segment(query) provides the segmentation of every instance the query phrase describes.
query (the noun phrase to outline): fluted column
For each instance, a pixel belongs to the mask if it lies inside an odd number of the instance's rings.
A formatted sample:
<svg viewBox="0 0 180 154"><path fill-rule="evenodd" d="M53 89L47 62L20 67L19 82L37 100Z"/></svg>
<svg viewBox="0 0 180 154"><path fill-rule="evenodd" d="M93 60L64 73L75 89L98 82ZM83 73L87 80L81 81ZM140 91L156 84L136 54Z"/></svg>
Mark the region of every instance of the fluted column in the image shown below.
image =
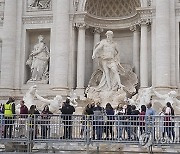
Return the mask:
<svg viewBox="0 0 180 154"><path fill-rule="evenodd" d="M134 71L138 77L138 79L140 75L139 71L140 73L140 36L139 27L136 26L138 25L134 25L130 27L130 30L133 31L133 61Z"/></svg>
<svg viewBox="0 0 180 154"><path fill-rule="evenodd" d="M158 87L166 87L170 86L170 61L171 57L170 52L171 54L170 47L170 8L170 0L157 0L156 3L156 61L155 59L156 65L156 82L155 86Z"/></svg>
<svg viewBox="0 0 180 154"><path fill-rule="evenodd" d="M52 84L54 88L55 89L59 89L63 88L63 89L68 87L68 72L69 66L68 68L69 60L69 5L69 0L58 0L54 1L54 24L52 32L53 34L53 43L54 45L50 54L51 54L50 76L50 84Z"/></svg>
<svg viewBox="0 0 180 154"><path fill-rule="evenodd" d="M78 51L77 56L77 89L84 89L85 72L85 27L86 25L82 23L83 24L79 24L77 25L78 29L78 49L77 53Z"/></svg>
<svg viewBox="0 0 180 154"><path fill-rule="evenodd" d="M3 36L2 41L3 39L2 46L2 56L1 67L0 86L2 88L13 88L14 84L15 66L16 44L16 19L16 10L17 6L16 5L17 1L15 0L6 0L5 2L4 15L3 32Z"/></svg>
<svg viewBox="0 0 180 154"><path fill-rule="evenodd" d="M99 41L100 43L100 34L103 30L104 29L96 28L94 30L94 49L95 47L96 46ZM93 70L94 72L97 68L98 64L97 59L94 59L93 62Z"/></svg>
<svg viewBox="0 0 180 154"><path fill-rule="evenodd" d="M149 21L146 19L142 20L141 21L141 36L140 51L140 86L141 88L148 87L148 54L147 39L147 34L148 30L147 32L148 28L147 25Z"/></svg>

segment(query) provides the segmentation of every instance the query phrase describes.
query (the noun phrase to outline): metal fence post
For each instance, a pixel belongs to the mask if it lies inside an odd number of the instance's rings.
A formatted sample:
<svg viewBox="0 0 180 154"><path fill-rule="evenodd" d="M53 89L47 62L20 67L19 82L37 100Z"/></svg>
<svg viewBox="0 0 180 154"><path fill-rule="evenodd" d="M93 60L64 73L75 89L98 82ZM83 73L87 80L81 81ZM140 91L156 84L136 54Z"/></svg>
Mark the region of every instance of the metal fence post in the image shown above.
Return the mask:
<svg viewBox="0 0 180 154"><path fill-rule="evenodd" d="M86 138L86 143L87 145L86 150L87 154L89 154L89 150L90 140L90 118L89 117L91 116L87 115L85 119L87 122L87 124L86 135L87 133Z"/></svg>

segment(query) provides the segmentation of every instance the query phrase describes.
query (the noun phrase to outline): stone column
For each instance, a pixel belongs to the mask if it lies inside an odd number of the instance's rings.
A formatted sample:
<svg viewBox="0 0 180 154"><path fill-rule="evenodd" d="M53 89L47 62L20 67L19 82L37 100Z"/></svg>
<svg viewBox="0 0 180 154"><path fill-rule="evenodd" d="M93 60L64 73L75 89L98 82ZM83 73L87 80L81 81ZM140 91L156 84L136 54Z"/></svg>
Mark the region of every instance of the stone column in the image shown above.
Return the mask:
<svg viewBox="0 0 180 154"><path fill-rule="evenodd" d="M139 79L140 73L139 75L140 69L140 36L139 27L136 26L138 25L132 25L134 26L130 27L130 30L133 31L133 61L134 71L138 77Z"/></svg>
<svg viewBox="0 0 180 154"><path fill-rule="evenodd" d="M14 85L15 66L16 48L16 19L16 11L17 5L16 7L17 1L15 0L6 0L5 2L4 15L3 32L3 36L2 41L3 39L2 46L2 56L1 67L0 86L2 88L8 88L12 89Z"/></svg>
<svg viewBox="0 0 180 154"><path fill-rule="evenodd" d="M141 20L141 36L140 51L140 86L141 88L148 87L148 54L147 39L147 34L148 30L147 32L148 28L147 25L149 21L147 20L149 19L143 19L145 20Z"/></svg>
<svg viewBox="0 0 180 154"><path fill-rule="evenodd" d="M69 60L69 5L69 0L56 0L56 2L54 6L54 17L53 36L53 43L55 46L51 49L53 49L50 54L51 54L51 58L50 60L52 64L50 66L51 71L50 78L50 84L53 85L54 89L63 89L68 87L68 72L69 66L68 68Z"/></svg>
<svg viewBox="0 0 180 154"><path fill-rule="evenodd" d="M170 61L171 57L170 42L170 3L172 3L168 0L157 0L156 3L156 61L155 59L156 65L156 82L155 86L158 87L169 87L170 85Z"/></svg>
<svg viewBox="0 0 180 154"><path fill-rule="evenodd" d="M84 89L85 72L85 27L86 25L82 23L78 24L77 23L78 31L78 49L77 53L78 51L77 56L77 89Z"/></svg>
<svg viewBox="0 0 180 154"><path fill-rule="evenodd" d="M95 47L96 46L99 41L100 43L100 34L103 30L99 28L95 28L94 31L94 49ZM93 72L97 69L98 65L97 59L96 57L93 61Z"/></svg>
<svg viewBox="0 0 180 154"><path fill-rule="evenodd" d="M76 26L75 28L74 24L72 20L70 22L70 46L69 61L69 71L68 80L68 84L70 89L74 89L76 85L76 53L77 55L76 46Z"/></svg>

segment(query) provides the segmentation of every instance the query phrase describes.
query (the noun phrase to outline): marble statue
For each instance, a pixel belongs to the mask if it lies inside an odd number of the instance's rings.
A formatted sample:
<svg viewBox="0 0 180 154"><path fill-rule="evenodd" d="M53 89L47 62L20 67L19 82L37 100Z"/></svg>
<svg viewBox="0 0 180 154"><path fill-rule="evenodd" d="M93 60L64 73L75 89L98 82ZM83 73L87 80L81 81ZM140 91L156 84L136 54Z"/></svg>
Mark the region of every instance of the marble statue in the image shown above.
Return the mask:
<svg viewBox="0 0 180 154"><path fill-rule="evenodd" d="M172 106L173 106L176 111L180 112L180 100L177 99L177 92L175 91L170 91L169 93L165 94L161 94L154 90L156 89L153 89L153 90L154 94L159 98L165 101L162 102L163 107L164 106L166 106L166 103L169 102L170 102Z"/></svg>
<svg viewBox="0 0 180 154"><path fill-rule="evenodd" d="M32 86L31 86L24 96L23 99L25 103L25 104L28 108L29 110L31 105L36 105L35 100L35 95L37 88L37 87L38 86L34 85Z"/></svg>
<svg viewBox="0 0 180 154"><path fill-rule="evenodd" d="M31 105L36 105L37 109L39 110L43 110L43 109L45 105L49 105L49 110L54 113L58 113L59 109L62 105L63 101L62 96L58 95L53 98L55 99L46 99L41 96L37 93L37 87L38 86L34 85L30 87L29 90L28 90L23 98L24 101L26 106L27 106L29 110ZM38 100L40 101L37 101Z"/></svg>
<svg viewBox="0 0 180 154"><path fill-rule="evenodd" d="M135 88L138 82L137 76L134 72L133 74L132 68L130 65L126 64L120 64L120 59L119 52L117 48L117 44L113 41L113 32L111 31L107 31L106 34L107 38L99 42L95 47L93 52L92 59L97 58L98 60L98 66L97 70L95 70L91 76L91 78L85 92L87 95L87 97L95 101L101 102L105 104L105 103L110 102L113 106L117 105L124 100L124 97L126 97L126 94L133 94L137 91L136 90Z"/></svg>
<svg viewBox="0 0 180 154"><path fill-rule="evenodd" d="M150 102L152 94L152 87L147 87L149 88L144 88L139 90L137 95L132 98L135 100L135 103L140 109L141 105L146 105Z"/></svg>
<svg viewBox="0 0 180 154"><path fill-rule="evenodd" d="M119 67L120 72L123 73L125 72L124 68L120 64L118 56L119 54L116 43L114 42L113 41L113 32L111 31L107 31L106 34L107 38L101 41L95 48L93 52L92 59L96 58L97 56L99 60L99 64L103 73L101 79L101 80L97 88L95 89L99 91L104 87L109 90L115 89L124 88L124 85L121 84L120 76L118 70Z"/></svg>
<svg viewBox="0 0 180 154"><path fill-rule="evenodd" d="M33 50L29 56L29 58L26 63L27 66L28 64L31 70L31 79L29 81L43 81L47 83L48 81L48 67L49 59L50 55L48 47L46 46L44 42L44 38L43 35L39 35L38 38L39 42L35 45Z"/></svg>
<svg viewBox="0 0 180 154"><path fill-rule="evenodd" d="M70 93L70 95L71 96L67 97L70 101L70 104L74 106L75 108L78 104L79 103L75 100L77 100L77 96L74 90L73 89Z"/></svg>
<svg viewBox="0 0 180 154"><path fill-rule="evenodd" d="M48 105L49 106L49 110L53 113L58 113L60 108L62 107L63 100L61 95L55 95L57 96L53 98L55 99L46 99L41 96L36 92L35 94L36 98L42 102L43 102L43 106L40 107L43 108L44 108L45 105Z"/></svg>

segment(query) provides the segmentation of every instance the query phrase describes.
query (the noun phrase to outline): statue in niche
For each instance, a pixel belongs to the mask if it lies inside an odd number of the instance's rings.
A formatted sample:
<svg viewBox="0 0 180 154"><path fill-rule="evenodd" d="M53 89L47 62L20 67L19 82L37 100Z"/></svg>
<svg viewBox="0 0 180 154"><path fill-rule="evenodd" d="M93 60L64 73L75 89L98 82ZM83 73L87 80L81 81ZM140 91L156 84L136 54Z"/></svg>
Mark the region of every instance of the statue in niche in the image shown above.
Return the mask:
<svg viewBox="0 0 180 154"><path fill-rule="evenodd" d="M122 101L126 95L126 93L132 94L136 92L135 86L136 86L138 82L136 74L132 72L132 68L128 65L121 65L120 62L120 57L118 49L116 44L113 40L113 32L111 31L107 31L106 34L107 38L99 42L95 47L93 52L92 59L97 58L98 58L98 69L93 73L89 82L89 84L86 90L86 92L89 98L94 99L100 98L97 101L104 102L107 101L111 102L116 101L115 105L116 104L118 104L118 101ZM103 99L106 97L107 98L108 97L112 99ZM122 97L120 96L122 93Z"/></svg>
<svg viewBox="0 0 180 154"><path fill-rule="evenodd" d="M31 70L31 77L29 81L27 82L36 82L47 83L48 81L49 74L48 69L49 59L50 55L49 50L45 43L44 44L44 39L43 35L39 35L38 38L39 42L35 45L33 50L29 56L29 58L26 62L26 65L30 65L29 66Z"/></svg>

